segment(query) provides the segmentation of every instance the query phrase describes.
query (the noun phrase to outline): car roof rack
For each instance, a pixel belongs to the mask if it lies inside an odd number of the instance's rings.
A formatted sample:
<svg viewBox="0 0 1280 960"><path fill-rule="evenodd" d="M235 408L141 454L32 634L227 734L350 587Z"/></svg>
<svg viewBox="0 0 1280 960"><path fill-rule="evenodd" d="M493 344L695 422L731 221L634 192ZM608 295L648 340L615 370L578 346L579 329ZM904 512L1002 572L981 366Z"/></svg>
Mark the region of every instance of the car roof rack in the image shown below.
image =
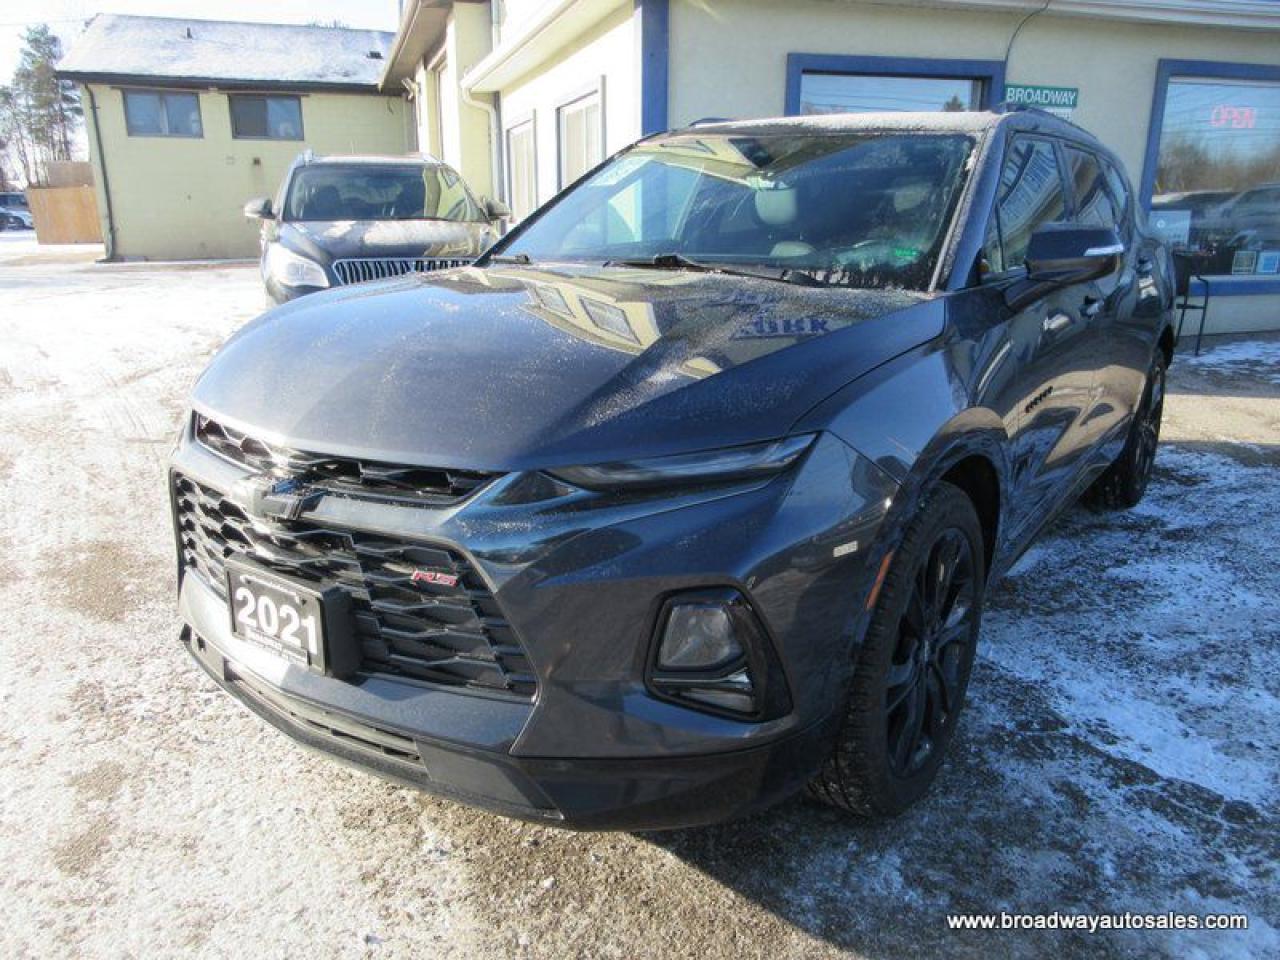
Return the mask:
<svg viewBox="0 0 1280 960"><path fill-rule="evenodd" d="M1048 118L1070 125L1087 133L1088 131L1073 121L1040 107L1025 104L1003 101L990 108L990 112L1000 114L1025 113Z"/></svg>

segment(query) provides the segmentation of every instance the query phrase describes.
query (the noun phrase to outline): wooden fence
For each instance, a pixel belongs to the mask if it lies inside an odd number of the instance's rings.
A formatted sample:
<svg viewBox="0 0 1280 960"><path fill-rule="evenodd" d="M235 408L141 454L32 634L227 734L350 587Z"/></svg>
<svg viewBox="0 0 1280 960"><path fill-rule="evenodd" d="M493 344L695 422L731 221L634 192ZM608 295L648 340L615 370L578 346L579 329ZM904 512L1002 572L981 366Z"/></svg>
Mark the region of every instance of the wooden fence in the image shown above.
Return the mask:
<svg viewBox="0 0 1280 960"><path fill-rule="evenodd" d="M38 243L45 244L102 243L102 236L94 189L91 185L66 187L30 188L25 192L33 219Z"/></svg>

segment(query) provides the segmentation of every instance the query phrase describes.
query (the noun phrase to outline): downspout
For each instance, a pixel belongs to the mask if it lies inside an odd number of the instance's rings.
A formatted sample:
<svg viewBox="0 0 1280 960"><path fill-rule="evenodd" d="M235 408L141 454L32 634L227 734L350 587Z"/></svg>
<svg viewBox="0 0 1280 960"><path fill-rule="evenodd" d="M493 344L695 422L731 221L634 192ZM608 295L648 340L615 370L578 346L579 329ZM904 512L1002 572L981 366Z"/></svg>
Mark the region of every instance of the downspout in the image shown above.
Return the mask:
<svg viewBox="0 0 1280 960"><path fill-rule="evenodd" d="M501 157L498 110L491 104L476 100L467 87L461 87L463 102L469 106L484 111L488 116L491 148L491 165L492 193L495 198L499 196L500 185L503 181L501 173Z"/></svg>
<svg viewBox="0 0 1280 960"><path fill-rule="evenodd" d="M463 72L459 71L459 87L462 93L463 102L470 106L484 111L488 117L491 149L491 191L494 199L499 199L503 193L502 158L500 124L497 108L491 103L485 103L474 99L471 90L462 83ZM489 4L491 43L491 49L496 49L500 39L499 4L502 0L492 0Z"/></svg>
<svg viewBox="0 0 1280 960"><path fill-rule="evenodd" d="M112 199L105 155L101 136L98 109L95 96L91 85L85 84L85 89L88 95L91 113L93 117L94 137L96 144L106 208L107 228L107 235L105 247L105 260L110 261L115 258L115 229Z"/></svg>

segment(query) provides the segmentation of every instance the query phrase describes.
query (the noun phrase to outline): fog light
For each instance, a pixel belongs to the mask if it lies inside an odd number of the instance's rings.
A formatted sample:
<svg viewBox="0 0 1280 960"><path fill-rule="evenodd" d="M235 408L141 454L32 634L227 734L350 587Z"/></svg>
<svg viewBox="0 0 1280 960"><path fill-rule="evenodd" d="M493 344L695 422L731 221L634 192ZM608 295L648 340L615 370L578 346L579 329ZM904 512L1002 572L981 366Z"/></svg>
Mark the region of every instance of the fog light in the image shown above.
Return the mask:
<svg viewBox="0 0 1280 960"><path fill-rule="evenodd" d="M742 658L744 650L735 635L733 620L724 604L699 602L693 603L681 602L671 606L658 656L658 667L663 670L708 670L727 666Z"/></svg>
<svg viewBox="0 0 1280 960"><path fill-rule="evenodd" d="M773 719L790 711L791 702L785 679L764 625L743 593L729 586L691 590L668 598L657 621L646 677L650 690L659 697L697 710L758 722Z"/></svg>

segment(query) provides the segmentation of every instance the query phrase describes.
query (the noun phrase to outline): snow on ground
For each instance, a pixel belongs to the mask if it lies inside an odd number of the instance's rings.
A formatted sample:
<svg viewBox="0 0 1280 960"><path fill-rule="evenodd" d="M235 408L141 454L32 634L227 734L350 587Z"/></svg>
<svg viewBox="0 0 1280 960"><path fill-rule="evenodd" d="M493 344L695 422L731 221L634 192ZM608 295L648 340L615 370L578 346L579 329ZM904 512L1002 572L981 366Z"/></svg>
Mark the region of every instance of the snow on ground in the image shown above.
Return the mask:
<svg viewBox="0 0 1280 960"><path fill-rule="evenodd" d="M1189 367L1199 372L1207 371L1251 376L1273 384L1280 384L1280 340L1246 340L1209 347L1198 356L1187 355L1183 358Z"/></svg>
<svg viewBox="0 0 1280 960"><path fill-rule="evenodd" d="M7 628L0 646L0 956L619 957L1177 956L1280 956L1279 724L1280 571L1270 551L1280 539L1280 397L1275 339L1247 348L1259 366L1175 364L1160 469L1144 505L1127 515L1069 512L992 593L966 721L937 788L919 808L891 824L861 824L799 799L744 822L661 835L577 835L504 820L383 783L304 752L216 691L179 651L163 468L185 392L209 353L263 302L254 268L180 270L92 265L92 251L38 252L0 235L0 615ZM1249 932L1132 934L949 932L948 911L1248 912Z"/></svg>

